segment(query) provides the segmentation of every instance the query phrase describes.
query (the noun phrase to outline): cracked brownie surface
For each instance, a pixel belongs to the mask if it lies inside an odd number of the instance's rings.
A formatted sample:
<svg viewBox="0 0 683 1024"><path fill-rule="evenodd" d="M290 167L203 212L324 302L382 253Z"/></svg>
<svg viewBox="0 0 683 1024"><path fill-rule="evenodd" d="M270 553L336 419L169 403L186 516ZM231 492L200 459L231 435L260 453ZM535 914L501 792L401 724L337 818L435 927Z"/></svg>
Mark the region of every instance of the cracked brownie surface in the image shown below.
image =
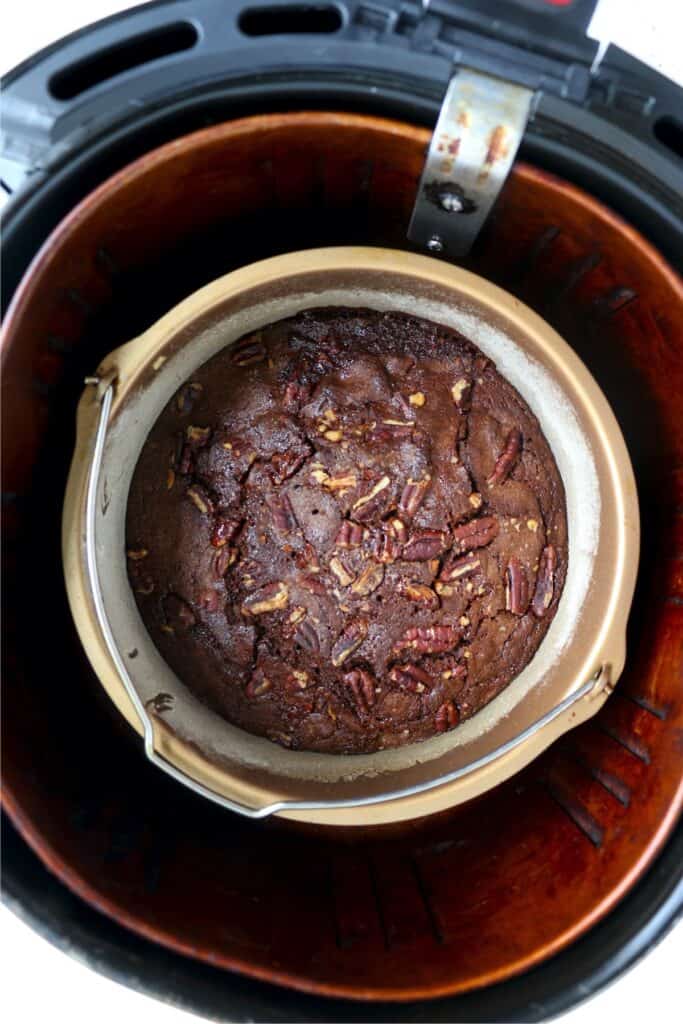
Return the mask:
<svg viewBox="0 0 683 1024"><path fill-rule="evenodd" d="M552 453L530 408L481 351L455 331L409 315L332 308L308 311L247 336L209 360L173 397L151 430L133 475L127 514L128 572L141 615L158 649L183 682L205 702L234 724L294 749L347 753L371 752L421 740L453 728L496 696L533 657L555 613L567 569L567 535L564 490Z"/></svg>

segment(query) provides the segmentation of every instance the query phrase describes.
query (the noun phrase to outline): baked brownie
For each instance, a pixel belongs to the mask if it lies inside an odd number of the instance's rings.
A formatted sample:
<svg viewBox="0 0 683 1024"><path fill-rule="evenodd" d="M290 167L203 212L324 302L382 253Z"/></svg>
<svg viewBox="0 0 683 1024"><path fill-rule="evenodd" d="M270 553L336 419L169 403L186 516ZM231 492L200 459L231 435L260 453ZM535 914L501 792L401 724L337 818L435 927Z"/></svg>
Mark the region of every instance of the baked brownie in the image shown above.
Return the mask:
<svg viewBox="0 0 683 1024"><path fill-rule="evenodd" d="M308 311L246 337L209 360L166 406L145 443L132 481L127 514L128 567L140 612L158 649L185 684L230 722L294 749L347 753L369 752L426 739L456 726L496 696L533 657L555 613L567 569L567 533L563 484L538 422L518 393L479 349L455 331L405 314L332 308Z"/></svg>

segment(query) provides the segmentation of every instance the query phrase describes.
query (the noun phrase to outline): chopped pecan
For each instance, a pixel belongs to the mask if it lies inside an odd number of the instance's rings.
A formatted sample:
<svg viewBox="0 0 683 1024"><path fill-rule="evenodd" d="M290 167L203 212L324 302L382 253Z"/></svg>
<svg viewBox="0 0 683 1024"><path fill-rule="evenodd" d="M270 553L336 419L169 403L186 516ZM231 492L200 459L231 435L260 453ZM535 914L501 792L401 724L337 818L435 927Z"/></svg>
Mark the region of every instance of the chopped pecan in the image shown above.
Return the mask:
<svg viewBox="0 0 683 1024"><path fill-rule="evenodd" d="M412 534L402 550L401 559L409 561L428 561L441 555L448 546L448 537L443 531L433 530L422 530Z"/></svg>
<svg viewBox="0 0 683 1024"><path fill-rule="evenodd" d="M459 526L453 532L454 547L456 551L462 552L486 546L497 536L499 529L498 520L492 516L482 516Z"/></svg>
<svg viewBox="0 0 683 1024"><path fill-rule="evenodd" d="M421 693L432 684L432 678L425 670L414 664L409 663L402 665L395 665L391 670L389 674L390 681L402 688L417 693Z"/></svg>
<svg viewBox="0 0 683 1024"><path fill-rule="evenodd" d="M234 365L241 366L251 365L263 361L266 356L266 349L263 343L261 332L258 331L241 339L234 344L231 351L231 360Z"/></svg>
<svg viewBox="0 0 683 1024"><path fill-rule="evenodd" d="M359 547L363 541L364 531L364 527L357 523L348 520L344 520L337 534L335 541L336 546L349 549Z"/></svg>
<svg viewBox="0 0 683 1024"><path fill-rule="evenodd" d="M279 485L296 473L308 456L306 452L294 452L291 449L282 453L275 453L271 458L271 476L275 484Z"/></svg>
<svg viewBox="0 0 683 1024"><path fill-rule="evenodd" d="M525 571L519 560L513 556L509 561L506 569L505 586L505 594L506 610L517 615L523 615L528 607L529 600L528 583Z"/></svg>
<svg viewBox="0 0 683 1024"><path fill-rule="evenodd" d="M436 713L435 722L435 727L437 732L441 733L456 726L459 721L459 713L453 701L449 700L440 705Z"/></svg>
<svg viewBox="0 0 683 1024"><path fill-rule="evenodd" d="M336 493L341 497L356 486L357 480L355 473L348 472L334 476L329 475L320 470L316 470L312 474L317 481L321 483L325 489L331 492Z"/></svg>
<svg viewBox="0 0 683 1024"><path fill-rule="evenodd" d="M443 566L439 575L439 580L443 582L449 583L461 578L467 577L473 574L480 569L481 565L480 559L475 553L471 553L464 555L459 555L455 553L451 553L445 561Z"/></svg>
<svg viewBox="0 0 683 1024"><path fill-rule="evenodd" d="M217 517L214 524L210 540L211 545L217 548L222 547L233 540L239 529L241 524L240 520L222 517Z"/></svg>
<svg viewBox="0 0 683 1024"><path fill-rule="evenodd" d="M383 507L388 496L388 489L391 482L389 477L385 475L374 485L368 493L360 497L354 504L352 508L356 518L362 520L371 518L379 509Z"/></svg>
<svg viewBox="0 0 683 1024"><path fill-rule="evenodd" d="M351 586L352 592L359 596L366 596L372 593L379 587L383 580L385 571L383 564L369 564L361 573Z"/></svg>
<svg viewBox="0 0 683 1024"><path fill-rule="evenodd" d="M346 659L356 650L361 646L367 635L368 629L368 624L363 620L359 619L351 622L343 631L333 646L331 654L332 658L332 662L335 667L341 666Z"/></svg>
<svg viewBox="0 0 683 1024"><path fill-rule="evenodd" d="M283 396L283 405L286 411L290 412L298 412L303 405L309 400L311 393L311 388L309 384L296 380L289 380L286 385Z"/></svg>
<svg viewBox="0 0 683 1024"><path fill-rule="evenodd" d="M376 683L374 677L367 671L363 669L354 669L344 674L343 678L345 684L351 691L357 710L362 713L367 712L376 704Z"/></svg>
<svg viewBox="0 0 683 1024"><path fill-rule="evenodd" d="M144 559L149 555L148 549L144 548L138 549L129 549L127 552L127 557L132 561L139 561Z"/></svg>
<svg viewBox="0 0 683 1024"><path fill-rule="evenodd" d="M415 481L409 478L402 492L399 503L399 511L407 517L412 517L416 512L422 502L431 481L431 476L427 474L423 479Z"/></svg>
<svg viewBox="0 0 683 1024"><path fill-rule="evenodd" d="M306 689L309 685L311 680L309 674L303 670L292 670L292 671L285 684L285 688L290 692L297 692Z"/></svg>
<svg viewBox="0 0 683 1024"><path fill-rule="evenodd" d="M271 682L263 673L260 669L256 669L253 673L246 687L245 692L249 699L254 699L263 695L271 689Z"/></svg>
<svg viewBox="0 0 683 1024"><path fill-rule="evenodd" d="M143 596L148 596L152 594L156 588L152 577L148 575L145 575L135 581L135 592Z"/></svg>
<svg viewBox="0 0 683 1024"><path fill-rule="evenodd" d="M408 648L422 654L430 654L445 653L457 645L462 634L456 627L444 624L421 627L413 627L406 630L400 641L394 646L395 651Z"/></svg>
<svg viewBox="0 0 683 1024"><path fill-rule="evenodd" d="M194 448L200 448L205 446L208 442L211 436L212 431L210 427L201 427L194 425L187 425L185 433L187 443Z"/></svg>
<svg viewBox="0 0 683 1024"><path fill-rule="evenodd" d="M196 484L187 488L186 495L199 511L205 515L213 515L214 511L214 506L211 499L203 488Z"/></svg>
<svg viewBox="0 0 683 1024"><path fill-rule="evenodd" d="M373 537L372 556L379 562L389 564L401 557L403 546L407 536L407 530L404 523L398 517L394 517L387 522L381 524L381 532Z"/></svg>
<svg viewBox="0 0 683 1024"><path fill-rule="evenodd" d="M237 561L238 553L237 549L233 547L225 546L219 549L214 560L214 575L218 578L224 577L229 568Z"/></svg>
<svg viewBox="0 0 683 1024"><path fill-rule="evenodd" d="M270 496L267 500L267 504L273 516L273 521L277 530L284 533L288 533L297 529L298 524L288 496L284 493L277 493Z"/></svg>
<svg viewBox="0 0 683 1024"><path fill-rule="evenodd" d="M461 378L451 387L451 392L453 399L460 411L467 411L470 405L471 397L471 384L469 380Z"/></svg>
<svg viewBox="0 0 683 1024"><path fill-rule="evenodd" d="M532 604L533 614L538 618L543 617L552 602L554 591L554 580L557 567L557 553L553 545L548 545L542 550L538 573Z"/></svg>
<svg viewBox="0 0 683 1024"><path fill-rule="evenodd" d="M403 594L407 599L417 603L420 603L431 609L435 609L439 607L439 598L432 588L428 585L413 581L404 581L401 590Z"/></svg>
<svg viewBox="0 0 683 1024"><path fill-rule="evenodd" d="M509 475L517 460L522 447L522 435L519 429L515 427L508 432L503 450L497 459L492 474L487 478L487 483L491 486L502 483Z"/></svg>
<svg viewBox="0 0 683 1024"><path fill-rule="evenodd" d="M348 570L338 557L331 558L329 565L331 570L339 582L341 586L346 587L354 582L355 576L351 573Z"/></svg>
<svg viewBox="0 0 683 1024"><path fill-rule="evenodd" d="M281 581L277 581L266 585L246 597L242 605L242 610L245 614L258 615L269 612L279 610L287 606L289 599L289 590L287 584Z"/></svg>
<svg viewBox="0 0 683 1024"><path fill-rule="evenodd" d="M176 407L181 414L185 414L190 412L203 390L202 385L197 382L190 382L181 388L176 397Z"/></svg>

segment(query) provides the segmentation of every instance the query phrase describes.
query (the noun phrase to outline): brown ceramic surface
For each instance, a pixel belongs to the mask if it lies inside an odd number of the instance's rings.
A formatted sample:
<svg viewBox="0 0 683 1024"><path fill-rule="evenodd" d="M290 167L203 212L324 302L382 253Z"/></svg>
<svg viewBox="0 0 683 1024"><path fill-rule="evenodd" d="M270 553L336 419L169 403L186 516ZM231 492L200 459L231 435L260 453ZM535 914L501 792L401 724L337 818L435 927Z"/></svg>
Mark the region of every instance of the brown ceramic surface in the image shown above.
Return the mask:
<svg viewBox="0 0 683 1024"><path fill-rule="evenodd" d="M596 718L560 741L524 772L477 801L421 824L345 839L278 823L248 823L197 800L145 763L136 741L109 708L77 642L63 593L59 552L59 512L73 443L73 412L83 378L107 351L151 324L165 309L206 281L260 256L311 245L367 243L402 247L428 132L369 118L317 114L270 117L213 128L153 153L116 178L117 202L104 203L105 190L90 196L42 250L15 299L3 343L5 542L4 802L14 821L45 862L75 891L132 929L206 961L300 988L366 998L410 999L472 988L518 972L564 946L604 914L637 879L666 838L679 812L682 792L683 664L683 350L680 284L656 253L622 222L580 192L527 166L517 165L491 223L472 256L471 268L518 295L551 322L589 365L617 414L635 466L643 523L641 570L630 626L628 663L617 690ZM182 253L183 275L167 262Z"/></svg>

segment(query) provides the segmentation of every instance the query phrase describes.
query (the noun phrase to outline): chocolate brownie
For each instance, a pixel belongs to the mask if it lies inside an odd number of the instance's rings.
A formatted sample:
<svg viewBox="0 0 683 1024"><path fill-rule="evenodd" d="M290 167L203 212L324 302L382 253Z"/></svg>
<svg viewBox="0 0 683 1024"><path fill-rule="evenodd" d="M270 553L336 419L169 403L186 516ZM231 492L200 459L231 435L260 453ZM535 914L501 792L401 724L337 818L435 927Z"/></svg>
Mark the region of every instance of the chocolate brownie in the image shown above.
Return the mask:
<svg viewBox="0 0 683 1024"><path fill-rule="evenodd" d="M564 490L552 453L529 406L476 346L455 331L407 314L328 308L308 311L243 338L205 363L171 400L151 430L135 470L128 503L127 538L129 576L143 620L162 655L189 688L232 723L294 749L346 753L370 752L423 740L458 726L503 690L534 655L556 611L568 564Z"/></svg>

